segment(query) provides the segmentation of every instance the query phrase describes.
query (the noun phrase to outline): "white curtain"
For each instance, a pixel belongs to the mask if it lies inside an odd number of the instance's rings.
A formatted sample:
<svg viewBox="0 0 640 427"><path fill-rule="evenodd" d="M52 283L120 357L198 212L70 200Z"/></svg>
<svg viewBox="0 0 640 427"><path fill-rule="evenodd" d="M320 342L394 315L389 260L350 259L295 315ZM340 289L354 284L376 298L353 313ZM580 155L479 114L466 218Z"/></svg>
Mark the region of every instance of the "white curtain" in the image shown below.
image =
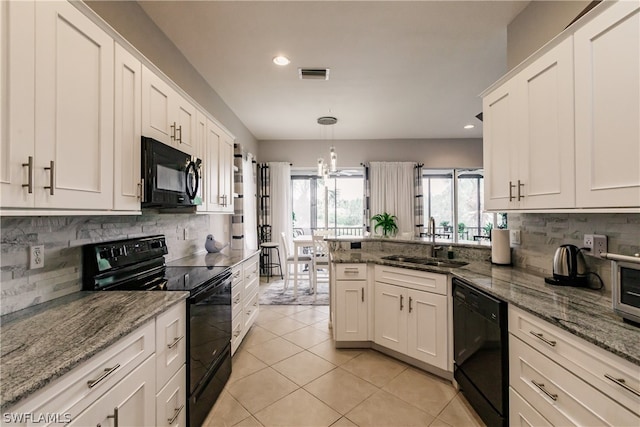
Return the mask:
<svg viewBox="0 0 640 427"><path fill-rule="evenodd" d="M407 233L414 234L414 171L415 163L411 162L370 162L370 181L371 185L370 196L370 216L385 212L397 216L398 233ZM372 220L371 228L372 234L376 223Z"/></svg>
<svg viewBox="0 0 640 427"><path fill-rule="evenodd" d="M242 160L243 164L242 172L243 176L243 216L244 228L243 232L245 245L245 249L254 250L258 249L257 238L257 209L256 205L257 195L257 189L255 180L254 165L253 161L254 159L252 154L248 153Z"/></svg>
<svg viewBox="0 0 640 427"><path fill-rule="evenodd" d="M270 185L272 240L274 242L279 242L282 231L288 239L292 240L293 227L292 222L291 178L291 165L287 162L269 162L268 164L270 171ZM289 247L293 244L290 242Z"/></svg>

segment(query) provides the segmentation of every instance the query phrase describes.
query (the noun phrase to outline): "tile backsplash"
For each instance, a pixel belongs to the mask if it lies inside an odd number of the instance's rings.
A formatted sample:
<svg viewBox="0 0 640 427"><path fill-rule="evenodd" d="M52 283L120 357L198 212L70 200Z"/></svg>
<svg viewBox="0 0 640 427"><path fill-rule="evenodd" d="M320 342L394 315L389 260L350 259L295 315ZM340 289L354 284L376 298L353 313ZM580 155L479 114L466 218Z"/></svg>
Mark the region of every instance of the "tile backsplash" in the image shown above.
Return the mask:
<svg viewBox="0 0 640 427"><path fill-rule="evenodd" d="M630 255L640 252L640 214L596 214L584 213L568 214L508 213L508 223L510 229L519 229L521 233L521 245L512 245L512 261L514 265L542 275L552 275L552 260L556 248L563 244L573 244L582 248L584 234L602 234L607 236L608 252ZM585 256L588 269L600 275L604 282L606 288L610 290L611 262L591 256Z"/></svg>
<svg viewBox="0 0 640 427"><path fill-rule="evenodd" d="M2 217L0 221L1 245L0 254L0 314L7 314L40 303L78 291L81 287L81 246L89 243L158 234L165 234L167 241L168 250L167 261L177 259L203 250L207 234L213 234L217 241L229 242L228 215L210 215L146 213L138 216L81 216L59 217ZM29 270L29 246L44 244L45 263L42 269Z"/></svg>

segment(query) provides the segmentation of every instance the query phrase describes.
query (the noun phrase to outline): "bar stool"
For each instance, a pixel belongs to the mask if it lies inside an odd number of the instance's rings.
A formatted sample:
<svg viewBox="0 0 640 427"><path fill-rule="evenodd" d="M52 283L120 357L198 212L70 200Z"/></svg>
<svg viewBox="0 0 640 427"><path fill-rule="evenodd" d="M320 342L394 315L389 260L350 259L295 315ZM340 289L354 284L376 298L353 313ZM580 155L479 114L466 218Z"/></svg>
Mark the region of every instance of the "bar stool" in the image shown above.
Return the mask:
<svg viewBox="0 0 640 427"><path fill-rule="evenodd" d="M267 282L268 283L270 278L273 274L272 273L274 268L278 268L280 273L281 279L283 279L283 273L281 263L279 248L279 244L275 242L264 242L260 244L261 252L261 260L262 262L261 269L266 272ZM275 255L277 255L277 261L276 263L273 251L275 251Z"/></svg>

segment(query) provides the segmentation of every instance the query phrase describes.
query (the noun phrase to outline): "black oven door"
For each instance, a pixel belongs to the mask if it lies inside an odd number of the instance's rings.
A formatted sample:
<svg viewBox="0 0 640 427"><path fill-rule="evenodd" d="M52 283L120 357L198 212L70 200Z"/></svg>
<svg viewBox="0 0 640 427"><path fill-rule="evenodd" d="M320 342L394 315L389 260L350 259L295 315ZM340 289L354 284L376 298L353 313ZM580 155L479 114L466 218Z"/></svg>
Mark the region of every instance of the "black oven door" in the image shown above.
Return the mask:
<svg viewBox="0 0 640 427"><path fill-rule="evenodd" d="M201 425L226 383L231 373L231 287L232 283L230 271L227 271L222 277L218 276L210 282L198 288L188 300L189 320L188 342L189 354L188 363L189 417L189 426Z"/></svg>
<svg viewBox="0 0 640 427"><path fill-rule="evenodd" d="M144 198L141 207L187 207L196 205L199 198L197 197L200 181L199 167L201 163L200 159L193 160L190 155L173 148L151 138L142 137L142 173Z"/></svg>

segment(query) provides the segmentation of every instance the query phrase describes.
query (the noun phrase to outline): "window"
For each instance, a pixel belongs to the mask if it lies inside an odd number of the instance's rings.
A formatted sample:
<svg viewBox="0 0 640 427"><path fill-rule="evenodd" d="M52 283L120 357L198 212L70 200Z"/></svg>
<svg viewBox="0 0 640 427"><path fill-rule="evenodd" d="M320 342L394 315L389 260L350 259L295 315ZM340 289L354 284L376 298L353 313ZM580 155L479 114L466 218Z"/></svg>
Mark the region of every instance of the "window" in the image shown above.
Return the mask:
<svg viewBox="0 0 640 427"><path fill-rule="evenodd" d="M363 195L364 179L361 172L350 170L348 176L345 172L339 173L328 180L326 187L322 178L315 176L314 172L308 171L293 171L291 180L294 223L293 227L304 234L312 234L314 230L327 228L336 235L362 235L363 229Z"/></svg>
<svg viewBox="0 0 640 427"><path fill-rule="evenodd" d="M490 231L497 223L499 227L506 227L506 214L483 213L484 207L484 185L483 170L432 170L424 169L423 174L423 189L425 204L425 230L429 218L433 216L436 224L436 237L456 242L471 241L489 241Z"/></svg>

